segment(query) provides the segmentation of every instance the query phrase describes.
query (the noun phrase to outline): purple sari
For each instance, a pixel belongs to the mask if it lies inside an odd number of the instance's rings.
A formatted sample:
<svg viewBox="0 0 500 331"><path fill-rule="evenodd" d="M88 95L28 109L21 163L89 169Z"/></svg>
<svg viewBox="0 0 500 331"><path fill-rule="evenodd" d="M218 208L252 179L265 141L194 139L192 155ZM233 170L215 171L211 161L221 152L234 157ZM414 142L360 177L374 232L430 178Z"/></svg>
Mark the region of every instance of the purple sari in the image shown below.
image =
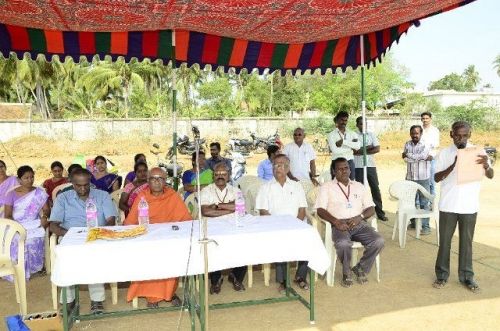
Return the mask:
<svg viewBox="0 0 500 331"><path fill-rule="evenodd" d="M114 182L118 180L118 176L114 174L108 174L98 179L96 179L92 174L91 183L95 185L96 189L98 189L111 193L113 192L113 186Z"/></svg>
<svg viewBox="0 0 500 331"><path fill-rule="evenodd" d="M47 202L48 196L43 188L37 188L23 196L19 196L13 189L7 196L6 205L13 205L13 219L22 225L27 230L27 237L25 245L25 267L26 279L30 278L31 274L41 271L44 265L44 248L45 230L41 225L40 212L45 203ZM11 255L17 262L18 244L18 239L16 235L12 243L11 250ZM12 277L7 276L6 279L12 281Z"/></svg>
<svg viewBox="0 0 500 331"><path fill-rule="evenodd" d="M19 184L18 180L16 176L8 176L0 185L0 218L4 218L4 207L7 195L14 187L19 186Z"/></svg>

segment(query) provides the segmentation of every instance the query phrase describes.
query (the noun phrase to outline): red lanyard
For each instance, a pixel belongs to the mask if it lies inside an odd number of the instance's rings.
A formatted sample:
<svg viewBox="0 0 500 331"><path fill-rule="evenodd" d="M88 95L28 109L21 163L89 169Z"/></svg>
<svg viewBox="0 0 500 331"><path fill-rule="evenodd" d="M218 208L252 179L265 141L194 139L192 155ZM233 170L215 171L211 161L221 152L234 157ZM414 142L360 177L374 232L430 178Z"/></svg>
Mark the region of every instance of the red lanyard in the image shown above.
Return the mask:
<svg viewBox="0 0 500 331"><path fill-rule="evenodd" d="M342 188L339 183L337 183L338 187L339 187L343 194L346 198L349 203L350 189L350 184L348 184L348 191L346 195L345 191Z"/></svg>

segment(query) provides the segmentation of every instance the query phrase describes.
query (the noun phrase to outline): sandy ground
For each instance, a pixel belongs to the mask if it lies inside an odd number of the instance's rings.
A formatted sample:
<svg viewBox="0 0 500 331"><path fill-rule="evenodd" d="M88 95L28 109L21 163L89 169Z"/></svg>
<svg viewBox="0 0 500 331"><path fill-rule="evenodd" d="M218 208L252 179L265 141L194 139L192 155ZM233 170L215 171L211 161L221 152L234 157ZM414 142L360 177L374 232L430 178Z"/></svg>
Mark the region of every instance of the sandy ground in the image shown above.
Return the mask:
<svg viewBox="0 0 500 331"><path fill-rule="evenodd" d="M476 228L474 247L474 271L483 291L479 294L473 294L460 285L457 278L457 241L454 237L451 259L451 274L448 286L440 291L431 287L434 277L434 264L437 250L435 233L420 240L414 239L415 231L409 231L406 249L401 249L396 241L391 240L392 228L395 217L396 203L388 198L389 183L405 177L403 165L395 156L398 150L383 150L379 158L379 176L384 199L384 206L390 219L387 223L379 222L379 230L386 240L386 246L381 255L381 282L377 283L372 271L368 285L355 285L348 290L339 286L340 269L338 264L334 287L328 287L323 279L318 280L316 291L316 325L309 325L307 309L297 302L217 310L209 312L211 330L423 330L500 330L500 225L496 218L498 203L498 176L493 180L484 180L482 184L481 207ZM75 325L75 330L173 330L179 325L182 330L189 330L189 315L169 312L84 322ZM262 272L255 270L254 275L254 287L243 293L235 293L225 280L221 295L209 297L211 302L219 302L268 297L278 295L274 282L270 287L264 287ZM33 312L51 311L50 281L47 276L35 278L28 282L28 311ZM0 281L0 317L16 314L19 308L15 303L14 286L4 281ZM124 309L132 307L125 303L126 291L124 286L119 293L119 304L112 307L108 290L106 308L111 309ZM127 167L131 165L133 150L113 157ZM254 174L257 162L265 155L259 155L249 161L248 173ZM36 160L41 169L51 163L49 158L42 157ZM317 168L326 170L329 162L319 158ZM88 295L84 292L82 296L83 311L88 309ZM30 158L27 154L18 156L15 163L28 162ZM68 162L72 160L70 156L61 152L61 161ZM0 323L0 330L5 329L4 325Z"/></svg>

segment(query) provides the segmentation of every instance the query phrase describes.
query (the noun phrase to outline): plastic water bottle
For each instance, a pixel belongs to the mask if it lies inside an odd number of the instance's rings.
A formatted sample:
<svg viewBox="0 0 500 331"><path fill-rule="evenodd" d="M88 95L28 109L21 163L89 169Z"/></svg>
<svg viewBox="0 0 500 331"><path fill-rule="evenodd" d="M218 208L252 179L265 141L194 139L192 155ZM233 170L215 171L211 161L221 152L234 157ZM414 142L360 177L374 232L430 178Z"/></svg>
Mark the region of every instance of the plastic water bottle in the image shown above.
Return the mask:
<svg viewBox="0 0 500 331"><path fill-rule="evenodd" d="M144 225L147 227L149 224L149 206L145 198L143 197L142 196L138 206L138 221L139 225Z"/></svg>
<svg viewBox="0 0 500 331"><path fill-rule="evenodd" d="M245 205L245 201L243 197L241 190L240 192L237 192L237 195L235 201L235 222L237 227L243 227L242 220L244 217L246 212Z"/></svg>
<svg viewBox="0 0 500 331"><path fill-rule="evenodd" d="M91 228L96 227L98 226L97 207L93 199L92 198L88 198L85 205L86 209L86 220L87 228Z"/></svg>

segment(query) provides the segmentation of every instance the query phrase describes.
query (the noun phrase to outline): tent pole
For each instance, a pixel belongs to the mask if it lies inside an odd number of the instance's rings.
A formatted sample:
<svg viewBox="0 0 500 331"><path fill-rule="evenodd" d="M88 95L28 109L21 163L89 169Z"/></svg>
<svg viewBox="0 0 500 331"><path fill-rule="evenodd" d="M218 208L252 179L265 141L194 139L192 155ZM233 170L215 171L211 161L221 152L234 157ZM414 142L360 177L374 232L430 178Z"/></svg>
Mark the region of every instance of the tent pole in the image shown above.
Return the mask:
<svg viewBox="0 0 500 331"><path fill-rule="evenodd" d="M174 186L174 190L177 191L178 187L177 160L177 106L176 102L177 98L177 76L176 60L175 43L175 30L172 30L172 131L173 129L172 140L173 138L172 147L173 174L174 180L173 182Z"/></svg>
<svg viewBox="0 0 500 331"><path fill-rule="evenodd" d="M366 113L365 88L365 65L364 61L365 57L364 50L364 35L360 35L361 74L361 103L363 130L362 128L363 143L362 147L363 153L363 181L366 188L368 188L367 171L367 160L366 137L367 128Z"/></svg>

